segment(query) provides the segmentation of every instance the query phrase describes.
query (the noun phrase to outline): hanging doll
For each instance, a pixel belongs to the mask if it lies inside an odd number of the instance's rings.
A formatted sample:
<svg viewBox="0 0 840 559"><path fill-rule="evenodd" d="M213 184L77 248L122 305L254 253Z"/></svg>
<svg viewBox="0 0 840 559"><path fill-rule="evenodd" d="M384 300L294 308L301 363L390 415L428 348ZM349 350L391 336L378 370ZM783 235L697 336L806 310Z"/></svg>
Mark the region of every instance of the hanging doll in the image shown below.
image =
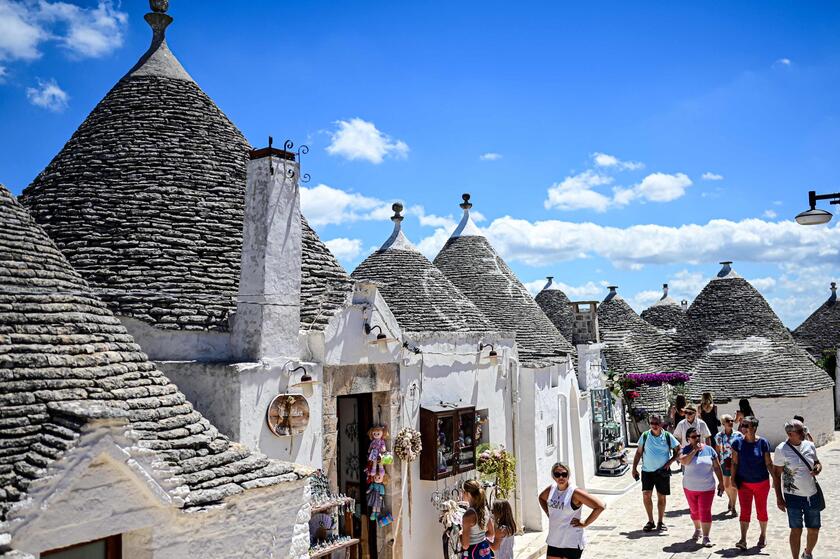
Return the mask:
<svg viewBox="0 0 840 559"><path fill-rule="evenodd" d="M369 485L367 492L367 503L371 511L370 518L374 520L378 519L382 514L382 508L384 503L385 485L388 481L388 476L383 469L380 473L379 470Z"/></svg>
<svg viewBox="0 0 840 559"><path fill-rule="evenodd" d="M371 441L368 450L367 466L365 471L368 483L372 483L377 474L385 474L384 465L392 462L393 458L387 450L386 443L388 436L388 429L383 425L377 425L369 429L368 434Z"/></svg>

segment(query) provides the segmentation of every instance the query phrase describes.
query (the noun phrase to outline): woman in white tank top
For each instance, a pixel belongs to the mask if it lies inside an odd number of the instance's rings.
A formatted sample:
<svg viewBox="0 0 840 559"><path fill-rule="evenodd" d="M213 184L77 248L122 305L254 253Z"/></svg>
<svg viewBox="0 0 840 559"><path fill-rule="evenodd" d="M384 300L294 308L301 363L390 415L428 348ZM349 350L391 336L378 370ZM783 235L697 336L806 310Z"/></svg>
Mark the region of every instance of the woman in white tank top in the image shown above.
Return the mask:
<svg viewBox="0 0 840 559"><path fill-rule="evenodd" d="M586 543L584 528L592 524L597 517L602 513L606 506L601 500L574 486L570 479L571 473L569 466L558 462L551 469L555 483L544 490L539 496L540 506L549 518L549 530L546 542L548 547L547 554L548 559L580 559ZM585 521L581 521L583 504L592 510Z"/></svg>
<svg viewBox="0 0 840 559"><path fill-rule="evenodd" d="M462 559L492 559L492 551L490 543L495 537L494 523L487 506L486 497L481 483L476 480L468 480L463 483L463 497L469 506L463 517L462 524L461 544L462 550Z"/></svg>

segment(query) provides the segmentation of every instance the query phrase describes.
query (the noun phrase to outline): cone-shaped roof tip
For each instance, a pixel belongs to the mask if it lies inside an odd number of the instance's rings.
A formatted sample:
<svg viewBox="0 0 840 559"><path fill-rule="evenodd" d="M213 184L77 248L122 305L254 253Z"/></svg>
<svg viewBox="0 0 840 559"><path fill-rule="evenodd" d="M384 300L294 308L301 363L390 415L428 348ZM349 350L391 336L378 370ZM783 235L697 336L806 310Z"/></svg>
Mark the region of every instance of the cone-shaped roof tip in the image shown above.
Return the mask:
<svg viewBox="0 0 840 559"><path fill-rule="evenodd" d="M405 218L401 213L404 209L403 205L399 202L395 202L392 206L392 210L394 211L394 215L390 219L395 222L400 222Z"/></svg>

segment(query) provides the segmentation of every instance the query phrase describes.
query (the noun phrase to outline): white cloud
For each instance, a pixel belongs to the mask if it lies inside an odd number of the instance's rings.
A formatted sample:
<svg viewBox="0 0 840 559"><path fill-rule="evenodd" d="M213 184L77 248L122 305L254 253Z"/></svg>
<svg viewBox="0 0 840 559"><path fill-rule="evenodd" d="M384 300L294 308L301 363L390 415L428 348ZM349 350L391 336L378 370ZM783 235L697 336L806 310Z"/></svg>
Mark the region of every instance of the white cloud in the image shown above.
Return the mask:
<svg viewBox="0 0 840 559"><path fill-rule="evenodd" d="M5 66L0 65L0 82L1 84L4 80L7 74L7 70Z"/></svg>
<svg viewBox="0 0 840 559"><path fill-rule="evenodd" d="M331 135L331 143L326 149L329 154L343 157L349 160L365 160L375 164L381 163L386 156L399 157L406 157L410 147L401 140L393 140L387 135L377 129L374 123L358 118L353 118L349 120L340 120L336 122L338 128Z"/></svg>
<svg viewBox="0 0 840 559"><path fill-rule="evenodd" d="M604 293L605 289L603 285L604 281L596 283L591 280L583 284L575 286L560 281L554 280L552 285L563 291L572 301L583 300L598 300ZM536 280L523 283L532 295L535 295L541 291L547 282L545 278Z"/></svg>
<svg viewBox="0 0 840 559"><path fill-rule="evenodd" d="M359 239L335 238L324 242L324 243L333 255L338 259L345 262L350 262L354 260L360 255L362 248L362 241Z"/></svg>
<svg viewBox="0 0 840 559"><path fill-rule="evenodd" d="M662 291L658 290L642 290L627 298L627 301L636 312L639 313L648 308L662 297Z"/></svg>
<svg viewBox="0 0 840 559"><path fill-rule="evenodd" d="M41 57L40 45L46 41L55 41L75 57L101 57L122 46L128 19L127 14L116 9L111 1L101 0L95 8L84 8L65 2L51 2L44 0L37 2L13 2L9 0L0 0L0 60L33 60Z"/></svg>
<svg viewBox="0 0 840 559"><path fill-rule="evenodd" d="M701 272L691 272L684 269L671 276L668 281L669 289L669 295L676 299L693 299L702 289L708 282L710 278L705 277Z"/></svg>
<svg viewBox="0 0 840 559"><path fill-rule="evenodd" d="M705 224L688 224L676 227L646 224L622 228L605 226L592 223L576 223L554 220L531 222L506 216L495 220L482 230L505 258L535 266L555 265L560 261L599 256L606 258L619 268L637 268L649 264L706 264L724 259L755 262L809 262L813 259L837 258L840 254L840 236L836 227L803 227L792 221L769 222L757 219L749 219L737 222L728 220L712 220Z"/></svg>
<svg viewBox="0 0 840 559"><path fill-rule="evenodd" d="M683 173L669 174L656 172L648 175L638 184L626 189L618 187L614 190L614 202L618 205L625 205L635 199L640 199L653 202L668 202L682 197L685 193L686 188L693 184L689 177Z"/></svg>
<svg viewBox="0 0 840 559"><path fill-rule="evenodd" d="M587 170L576 175L566 177L562 182L553 184L548 190L548 197L544 203L546 209L574 210L583 209L592 209L598 212L605 212L611 204L610 198L591 188L610 184L614 181L612 177L591 170Z"/></svg>
<svg viewBox="0 0 840 559"><path fill-rule="evenodd" d="M771 209L768 209L763 212L763 217L770 219L774 219L778 216L777 212Z"/></svg>
<svg viewBox="0 0 840 559"><path fill-rule="evenodd" d="M391 203L356 193L348 192L324 184L320 184L312 188L300 187L302 213L313 226L332 224L340 224L349 222L371 220L387 220L392 214Z"/></svg>
<svg viewBox="0 0 840 559"><path fill-rule="evenodd" d="M614 168L620 170L636 170L644 168L644 164L640 162L627 161L623 161L612 155L600 152L594 152L591 156L595 165L598 167Z"/></svg>
<svg viewBox="0 0 840 559"><path fill-rule="evenodd" d="M748 280L752 286L764 294L767 292L772 291L775 286L776 286L777 282L776 278L770 276L765 277L757 278L748 279Z"/></svg>
<svg viewBox="0 0 840 559"><path fill-rule="evenodd" d="M32 104L44 108L53 112L60 112L67 108L69 97L67 93L61 89L54 79L43 81L39 79L37 87L31 87L27 88L26 93L27 97Z"/></svg>
<svg viewBox="0 0 840 559"><path fill-rule="evenodd" d="M788 58L779 58L774 62L773 66L779 68L790 67L792 63L792 61Z"/></svg>
<svg viewBox="0 0 840 559"><path fill-rule="evenodd" d="M704 172L701 177L703 180L712 181L719 181L724 179L725 178L721 175L716 173L710 172Z"/></svg>
<svg viewBox="0 0 840 559"><path fill-rule="evenodd" d="M488 152L480 155L480 160L487 161L494 161L498 160L502 158L502 155L498 153L494 152Z"/></svg>

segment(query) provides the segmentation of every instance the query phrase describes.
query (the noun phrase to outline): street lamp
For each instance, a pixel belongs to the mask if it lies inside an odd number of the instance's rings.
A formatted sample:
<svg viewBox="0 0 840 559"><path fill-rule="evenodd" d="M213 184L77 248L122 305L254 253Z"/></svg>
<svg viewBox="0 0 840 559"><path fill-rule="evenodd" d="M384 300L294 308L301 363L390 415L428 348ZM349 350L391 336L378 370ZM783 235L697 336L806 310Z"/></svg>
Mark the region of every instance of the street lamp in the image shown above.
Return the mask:
<svg viewBox="0 0 840 559"><path fill-rule="evenodd" d="M830 204L840 204L840 193L826 194L817 195L815 191L809 191L809 209L798 214L795 218L796 222L802 225L815 225L828 223L832 219L833 215L831 212L820 209L816 209L816 201L830 199Z"/></svg>

